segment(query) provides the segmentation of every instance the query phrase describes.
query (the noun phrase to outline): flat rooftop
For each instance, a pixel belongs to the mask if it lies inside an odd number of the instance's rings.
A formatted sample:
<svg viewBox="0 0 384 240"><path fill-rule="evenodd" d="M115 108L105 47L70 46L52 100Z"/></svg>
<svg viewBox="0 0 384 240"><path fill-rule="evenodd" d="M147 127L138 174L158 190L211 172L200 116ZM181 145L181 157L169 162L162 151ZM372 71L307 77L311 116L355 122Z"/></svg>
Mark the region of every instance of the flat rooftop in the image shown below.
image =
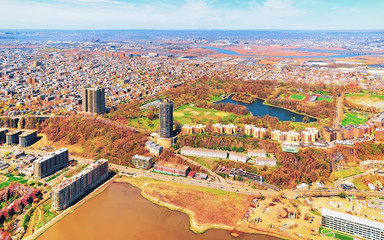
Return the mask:
<svg viewBox="0 0 384 240"><path fill-rule="evenodd" d="M161 161L157 163L156 162L155 166L159 166L168 167L181 170L186 170L190 167L189 166L181 164L174 163L164 162L166 161Z"/></svg>

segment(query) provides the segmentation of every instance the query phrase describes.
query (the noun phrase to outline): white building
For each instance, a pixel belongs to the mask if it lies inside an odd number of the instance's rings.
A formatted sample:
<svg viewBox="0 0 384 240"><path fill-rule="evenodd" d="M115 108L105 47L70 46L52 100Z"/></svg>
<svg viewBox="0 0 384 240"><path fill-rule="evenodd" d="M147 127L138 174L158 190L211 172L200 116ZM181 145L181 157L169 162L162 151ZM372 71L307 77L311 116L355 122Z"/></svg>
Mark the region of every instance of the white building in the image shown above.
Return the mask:
<svg viewBox="0 0 384 240"><path fill-rule="evenodd" d="M229 154L225 151L219 150L214 150L199 148L186 147L182 147L181 152L182 155L191 156L201 157L206 158L212 158L227 159L228 155Z"/></svg>
<svg viewBox="0 0 384 240"><path fill-rule="evenodd" d="M249 150L248 152L248 156L251 157L267 158L267 152L265 150L261 149L257 150Z"/></svg>
<svg viewBox="0 0 384 240"><path fill-rule="evenodd" d="M277 162L275 158L266 158L262 157L264 158L256 158L255 160L255 164L258 166L266 166L273 167L277 165Z"/></svg>
<svg viewBox="0 0 384 240"><path fill-rule="evenodd" d="M240 162L246 163L249 158L247 155L239 153L233 152L229 152L229 160Z"/></svg>
<svg viewBox="0 0 384 240"><path fill-rule="evenodd" d="M328 228L332 229L352 235L360 238L364 238L372 240L384 240L384 224L380 222L374 221L364 218L357 217L352 215L331 210L322 208L322 226Z"/></svg>

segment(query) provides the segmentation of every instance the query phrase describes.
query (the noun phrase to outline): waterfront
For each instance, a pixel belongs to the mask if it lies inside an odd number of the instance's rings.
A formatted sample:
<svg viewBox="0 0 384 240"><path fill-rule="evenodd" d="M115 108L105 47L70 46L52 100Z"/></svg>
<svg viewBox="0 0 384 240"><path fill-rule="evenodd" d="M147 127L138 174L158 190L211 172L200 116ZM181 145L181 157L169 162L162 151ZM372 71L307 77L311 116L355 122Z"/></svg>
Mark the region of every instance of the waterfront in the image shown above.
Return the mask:
<svg viewBox="0 0 384 240"><path fill-rule="evenodd" d="M38 240L53 239L57 240L64 239L124 239L128 240L145 239L157 239L176 240L180 239L191 240L209 240L220 239L225 240L229 239L248 240L277 240L278 238L270 236L250 234L244 234L236 238L231 236L227 231L214 229L208 231L203 234L194 234L189 229L189 218L186 214L155 205L140 195L140 190L128 184L122 183L114 183L101 193L67 216L44 233Z"/></svg>
<svg viewBox="0 0 384 240"><path fill-rule="evenodd" d="M275 117L276 117L281 121L291 121L293 116L295 118L295 122L303 122L303 118L305 115L300 114L287 110L283 108L271 106L263 104L265 100L259 99L249 104L233 100L232 97L228 97L230 98L227 98L217 102L218 103L229 103L242 105L247 107L254 117L255 116L261 116L269 115ZM310 122L316 122L316 118L309 117Z"/></svg>

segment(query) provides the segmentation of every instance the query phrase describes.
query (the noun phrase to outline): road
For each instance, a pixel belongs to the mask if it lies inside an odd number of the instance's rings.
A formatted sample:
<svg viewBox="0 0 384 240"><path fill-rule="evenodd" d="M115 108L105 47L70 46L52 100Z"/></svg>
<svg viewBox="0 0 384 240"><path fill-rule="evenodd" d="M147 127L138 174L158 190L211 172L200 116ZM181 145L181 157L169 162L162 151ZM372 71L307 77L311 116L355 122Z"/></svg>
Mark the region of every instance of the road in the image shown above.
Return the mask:
<svg viewBox="0 0 384 240"><path fill-rule="evenodd" d="M211 181L192 179L190 178L178 177L156 173L140 169L131 168L115 164L109 164L110 168L119 171L123 175L130 177L146 177L166 181L191 185L221 190L231 192L235 192L244 194L255 195L272 196L277 194L286 196L287 198L292 199L301 196L335 196L343 191L340 186L341 182L348 181L360 175L357 175L337 181L335 188L330 188L326 190L283 190L277 191L269 189L267 190L263 190L253 189L250 187L235 186L222 181ZM374 191L368 191L350 190L345 192L345 194L358 196L379 197L384 197L384 192ZM88 164L94 162L94 160L82 158L70 155L70 159L74 159L81 163L86 163ZM35 153L46 153L46 152L27 149L26 152ZM12 147L1 147L0 150L10 150Z"/></svg>
<svg viewBox="0 0 384 240"><path fill-rule="evenodd" d="M341 119L343 112L343 107L344 93L340 93L338 97L336 99L336 110L334 122L334 127L341 124Z"/></svg>

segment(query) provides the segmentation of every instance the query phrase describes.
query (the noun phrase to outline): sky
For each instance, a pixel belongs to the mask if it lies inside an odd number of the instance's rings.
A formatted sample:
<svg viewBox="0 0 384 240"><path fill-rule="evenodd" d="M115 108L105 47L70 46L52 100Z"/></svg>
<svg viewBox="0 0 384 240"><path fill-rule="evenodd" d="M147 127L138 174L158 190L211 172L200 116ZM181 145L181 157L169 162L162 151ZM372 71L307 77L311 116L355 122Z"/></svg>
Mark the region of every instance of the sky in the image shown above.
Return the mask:
<svg viewBox="0 0 384 240"><path fill-rule="evenodd" d="M384 29L384 0L0 0L0 29L111 29L245 29L277 29L300 30L361 30Z"/></svg>

